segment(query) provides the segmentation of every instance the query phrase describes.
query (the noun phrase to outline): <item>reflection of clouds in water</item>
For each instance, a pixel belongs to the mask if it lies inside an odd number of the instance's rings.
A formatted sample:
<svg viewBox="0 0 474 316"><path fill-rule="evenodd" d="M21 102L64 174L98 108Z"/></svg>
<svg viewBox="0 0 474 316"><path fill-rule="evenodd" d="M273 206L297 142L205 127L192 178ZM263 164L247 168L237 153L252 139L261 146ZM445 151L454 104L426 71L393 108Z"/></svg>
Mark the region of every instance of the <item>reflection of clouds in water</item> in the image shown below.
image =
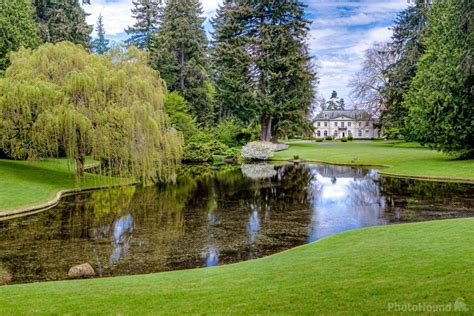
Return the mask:
<svg viewBox="0 0 474 316"><path fill-rule="evenodd" d="M110 257L110 263L117 263L120 259L123 254L128 252L130 246L130 242L133 230L133 218L131 214L121 217L114 223L113 240L112 242L114 247L112 253Z"/></svg>
<svg viewBox="0 0 474 316"><path fill-rule="evenodd" d="M217 249L214 245L211 245L208 250L206 260L206 266L208 267L212 267L218 265L219 257L219 255Z"/></svg>
<svg viewBox="0 0 474 316"><path fill-rule="evenodd" d="M249 222L247 226L247 229L249 241L252 245L256 240L260 228L259 210L258 206L252 203L250 206Z"/></svg>
<svg viewBox="0 0 474 316"><path fill-rule="evenodd" d="M378 174L374 173L360 174L350 174L350 168L344 175L342 167L336 168L337 175L331 174L329 167L326 166L324 176L316 170L312 170L315 174L315 179L310 187L312 191L317 190L319 194L314 194L312 204L313 212L309 232L308 242L312 242L327 236L344 231L368 226L372 226L382 224L385 222L382 217L385 206L385 199L381 196L379 185L375 180Z"/></svg>

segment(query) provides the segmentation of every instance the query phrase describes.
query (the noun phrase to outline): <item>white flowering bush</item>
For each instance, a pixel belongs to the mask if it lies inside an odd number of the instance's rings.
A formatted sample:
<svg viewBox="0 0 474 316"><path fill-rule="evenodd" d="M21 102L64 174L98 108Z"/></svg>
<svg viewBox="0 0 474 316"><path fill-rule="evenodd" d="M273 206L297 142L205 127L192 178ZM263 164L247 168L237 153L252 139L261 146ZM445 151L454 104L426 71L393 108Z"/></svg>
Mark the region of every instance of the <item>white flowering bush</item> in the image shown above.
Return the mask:
<svg viewBox="0 0 474 316"><path fill-rule="evenodd" d="M256 180L271 178L277 175L277 171L275 169L273 165L265 164L244 164L242 165L241 166L241 170L244 176L245 176L251 179Z"/></svg>
<svg viewBox="0 0 474 316"><path fill-rule="evenodd" d="M242 157L249 160L266 160L272 157L274 152L276 148L275 144L268 142L250 142L243 147L241 151Z"/></svg>

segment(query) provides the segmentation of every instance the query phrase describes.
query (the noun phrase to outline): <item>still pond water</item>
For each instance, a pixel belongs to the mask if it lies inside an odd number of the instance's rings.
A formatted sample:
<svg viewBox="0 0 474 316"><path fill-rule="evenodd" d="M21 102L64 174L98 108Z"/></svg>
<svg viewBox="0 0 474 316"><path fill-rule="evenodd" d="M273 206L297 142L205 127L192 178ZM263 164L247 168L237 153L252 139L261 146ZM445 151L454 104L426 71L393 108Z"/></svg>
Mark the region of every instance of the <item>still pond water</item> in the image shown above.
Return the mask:
<svg viewBox="0 0 474 316"><path fill-rule="evenodd" d="M227 165L217 171L210 170L209 166L191 166L181 169L178 185L160 186L143 188L132 187L91 192L65 197L56 208L27 217L0 222L0 264L9 271L16 283L66 279L69 267L89 261L99 276L116 276L220 265L262 257L348 230L377 225L474 216L474 185L429 182L383 177L371 170L327 165L254 165L232 166Z"/></svg>

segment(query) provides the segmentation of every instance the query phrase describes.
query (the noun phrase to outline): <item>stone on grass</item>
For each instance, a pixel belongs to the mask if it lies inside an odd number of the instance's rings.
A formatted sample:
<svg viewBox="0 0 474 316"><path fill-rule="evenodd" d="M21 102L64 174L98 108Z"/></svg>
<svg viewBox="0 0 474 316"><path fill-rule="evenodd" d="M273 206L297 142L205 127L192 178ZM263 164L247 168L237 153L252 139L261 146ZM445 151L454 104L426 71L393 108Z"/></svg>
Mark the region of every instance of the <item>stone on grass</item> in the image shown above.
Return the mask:
<svg viewBox="0 0 474 316"><path fill-rule="evenodd" d="M95 272L91 265L88 263L83 263L85 264L78 265L71 268L68 273L69 278L73 279L84 278L90 278L95 276Z"/></svg>

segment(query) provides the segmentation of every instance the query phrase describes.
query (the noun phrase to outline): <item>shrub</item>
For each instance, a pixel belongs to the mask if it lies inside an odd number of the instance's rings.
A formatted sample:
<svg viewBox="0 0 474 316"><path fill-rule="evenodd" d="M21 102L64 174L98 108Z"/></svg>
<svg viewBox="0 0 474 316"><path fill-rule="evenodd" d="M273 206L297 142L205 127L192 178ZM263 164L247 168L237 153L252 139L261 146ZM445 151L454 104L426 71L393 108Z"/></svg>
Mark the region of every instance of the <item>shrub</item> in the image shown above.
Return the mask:
<svg viewBox="0 0 474 316"><path fill-rule="evenodd" d="M348 141L353 141L353 137L354 136L350 135L347 137Z"/></svg>
<svg viewBox="0 0 474 316"><path fill-rule="evenodd" d="M401 130L398 128L392 128L384 130L384 137L388 139L397 139L401 138Z"/></svg>
<svg viewBox="0 0 474 316"><path fill-rule="evenodd" d="M229 147L219 141L215 140L214 140L207 143L206 143L208 146L211 152L215 155L223 155L225 151L229 149Z"/></svg>
<svg viewBox="0 0 474 316"><path fill-rule="evenodd" d="M272 157L273 157L273 153L275 149L275 145L272 143L268 142L264 142L258 141L260 142L251 142L246 145L242 148L241 154L243 158L251 160L266 160Z"/></svg>
<svg viewBox="0 0 474 316"><path fill-rule="evenodd" d="M237 148L228 148L223 154L226 159L230 159L239 158L240 156L240 150Z"/></svg>
<svg viewBox="0 0 474 316"><path fill-rule="evenodd" d="M316 138L315 141L318 142L322 142L325 140L322 138Z"/></svg>
<svg viewBox="0 0 474 316"><path fill-rule="evenodd" d="M342 137L341 140L341 142L346 142L349 140L345 137Z"/></svg>
<svg viewBox="0 0 474 316"><path fill-rule="evenodd" d="M242 132L242 125L234 118L228 118L223 120L213 129L213 133L217 138L221 142L226 145L230 147L234 147L239 145L238 137Z"/></svg>
<svg viewBox="0 0 474 316"><path fill-rule="evenodd" d="M277 175L277 171L276 171L274 166L269 164L243 164L241 167L242 174L247 177L251 179L256 180L271 178Z"/></svg>
<svg viewBox="0 0 474 316"><path fill-rule="evenodd" d="M295 160L299 160L300 159L299 155L294 155L293 159Z"/></svg>
<svg viewBox="0 0 474 316"><path fill-rule="evenodd" d="M206 143L201 143L191 142L186 144L184 148L183 161L194 162L206 162L211 160L212 158L212 152L208 144Z"/></svg>
<svg viewBox="0 0 474 316"><path fill-rule="evenodd" d="M328 141L333 140L333 137L332 136L328 136L327 135L326 140L330 140Z"/></svg>

